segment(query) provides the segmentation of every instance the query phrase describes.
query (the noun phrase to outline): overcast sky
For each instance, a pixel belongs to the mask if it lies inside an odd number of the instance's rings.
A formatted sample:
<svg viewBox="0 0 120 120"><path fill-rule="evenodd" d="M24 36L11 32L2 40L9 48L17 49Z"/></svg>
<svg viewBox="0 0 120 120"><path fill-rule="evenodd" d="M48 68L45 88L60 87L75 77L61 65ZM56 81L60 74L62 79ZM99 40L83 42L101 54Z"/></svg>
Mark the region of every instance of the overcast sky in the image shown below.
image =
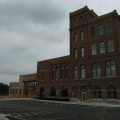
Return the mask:
<svg viewBox="0 0 120 120"><path fill-rule="evenodd" d="M119 15L120 13L120 0L0 0L0 82L7 84L11 83L9 82L14 82L19 81L19 75L35 73L36 72L37 62L43 60L62 56L69 55L69 13L81 8L85 6L86 5L91 9L92 9L99 15L105 14L112 11L116 9Z"/></svg>

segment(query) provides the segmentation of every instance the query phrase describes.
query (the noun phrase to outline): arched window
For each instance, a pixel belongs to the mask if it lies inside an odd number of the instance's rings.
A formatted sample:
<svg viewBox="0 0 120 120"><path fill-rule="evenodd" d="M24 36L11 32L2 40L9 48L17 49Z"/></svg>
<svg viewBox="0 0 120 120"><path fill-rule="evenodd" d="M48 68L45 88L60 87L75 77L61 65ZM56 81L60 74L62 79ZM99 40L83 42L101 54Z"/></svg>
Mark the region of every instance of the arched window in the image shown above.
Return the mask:
<svg viewBox="0 0 120 120"><path fill-rule="evenodd" d="M84 57L84 48L82 48L84 47L80 48L80 56L83 57Z"/></svg>
<svg viewBox="0 0 120 120"><path fill-rule="evenodd" d="M74 22L74 26L77 26L77 19L75 17Z"/></svg>
<svg viewBox="0 0 120 120"><path fill-rule="evenodd" d="M56 67L56 80L60 79L59 78L59 69L60 68Z"/></svg>
<svg viewBox="0 0 120 120"><path fill-rule="evenodd" d="M65 66L64 75L66 81L68 78L68 72L69 68L68 70L68 65Z"/></svg>
<svg viewBox="0 0 120 120"><path fill-rule="evenodd" d="M105 47L104 42L100 42L99 44L100 54L106 53L105 52Z"/></svg>
<svg viewBox="0 0 120 120"><path fill-rule="evenodd" d="M96 50L96 44L92 44L91 47L92 51L92 55L96 55L97 51Z"/></svg>
<svg viewBox="0 0 120 120"><path fill-rule="evenodd" d="M62 65L60 68L60 79L63 79L64 77L64 67Z"/></svg>
<svg viewBox="0 0 120 120"><path fill-rule="evenodd" d="M84 34L82 30L80 33L80 40L84 40Z"/></svg>
<svg viewBox="0 0 120 120"><path fill-rule="evenodd" d="M73 87L72 90L72 97L78 97L78 91L77 87Z"/></svg>
<svg viewBox="0 0 120 120"><path fill-rule="evenodd" d="M43 87L41 87L40 90L40 97L44 97L44 91L45 91Z"/></svg>
<svg viewBox="0 0 120 120"><path fill-rule="evenodd" d="M83 18L84 17L80 16L80 25L84 24L83 23Z"/></svg>
<svg viewBox="0 0 120 120"><path fill-rule="evenodd" d="M96 62L97 63L93 63L92 66L92 73L93 77L101 77L101 68L100 63Z"/></svg>
<svg viewBox="0 0 120 120"><path fill-rule="evenodd" d="M76 81L78 78L78 67L79 66L75 65L73 71L74 69L73 76Z"/></svg>
<svg viewBox="0 0 120 120"><path fill-rule="evenodd" d="M101 23L98 27L98 31L99 35L103 35L104 33L103 23L102 25Z"/></svg>
<svg viewBox="0 0 120 120"><path fill-rule="evenodd" d="M78 58L78 50L76 49L74 49L74 58Z"/></svg>
<svg viewBox="0 0 120 120"><path fill-rule="evenodd" d="M96 34L95 26L92 26L90 29L90 33L93 38Z"/></svg>
<svg viewBox="0 0 120 120"><path fill-rule="evenodd" d="M106 76L116 76L116 72L115 61L110 61L112 60L106 62Z"/></svg>
<svg viewBox="0 0 120 120"><path fill-rule="evenodd" d="M56 88L55 87L51 87L50 92L50 96L56 96Z"/></svg>
<svg viewBox="0 0 120 120"><path fill-rule="evenodd" d="M44 73L41 73L41 81L44 81Z"/></svg>
<svg viewBox="0 0 120 120"><path fill-rule="evenodd" d="M109 86L107 90L108 98L109 99L117 99L117 91L115 86Z"/></svg>
<svg viewBox="0 0 120 120"><path fill-rule="evenodd" d="M83 63L80 67L80 74L82 79L86 78L85 77L85 65Z"/></svg>
<svg viewBox="0 0 120 120"><path fill-rule="evenodd" d="M76 32L74 35L74 42L77 42L78 38L78 36Z"/></svg>
<svg viewBox="0 0 120 120"><path fill-rule="evenodd" d="M64 86L63 88L62 86L61 92L61 96L66 97L68 96L68 89Z"/></svg>
<svg viewBox="0 0 120 120"><path fill-rule="evenodd" d="M109 20L106 24L107 33L113 32L112 31L112 22L110 21Z"/></svg>
<svg viewBox="0 0 120 120"><path fill-rule="evenodd" d="M56 68L52 67L52 80L56 79L55 78L55 69Z"/></svg>
<svg viewBox="0 0 120 120"><path fill-rule="evenodd" d="M114 50L114 44L113 40L109 40L108 43L108 52L113 52Z"/></svg>
<svg viewBox="0 0 120 120"><path fill-rule="evenodd" d="M95 86L93 89L93 97L97 99L100 98L101 98L101 88L99 86Z"/></svg>

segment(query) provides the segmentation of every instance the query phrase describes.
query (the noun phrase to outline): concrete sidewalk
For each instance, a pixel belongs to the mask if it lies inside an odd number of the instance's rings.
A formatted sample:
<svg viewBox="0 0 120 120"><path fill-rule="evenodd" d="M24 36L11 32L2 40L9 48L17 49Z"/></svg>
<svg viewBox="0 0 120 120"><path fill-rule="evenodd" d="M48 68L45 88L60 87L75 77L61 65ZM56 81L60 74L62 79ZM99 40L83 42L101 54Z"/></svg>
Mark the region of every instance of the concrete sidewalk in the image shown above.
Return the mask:
<svg viewBox="0 0 120 120"><path fill-rule="evenodd" d="M0 120L10 120L6 118L4 114L0 114Z"/></svg>
<svg viewBox="0 0 120 120"><path fill-rule="evenodd" d="M68 104L77 104L75 105L79 104L77 105L83 105L96 106L110 107L120 107L120 104L104 103L102 102L79 102L81 101L75 102L69 102L65 101L67 102L61 101L54 101L46 100L42 100L34 99L37 101L47 102L51 103L55 103Z"/></svg>
<svg viewBox="0 0 120 120"><path fill-rule="evenodd" d="M120 104L109 103L103 102L85 102L77 101L73 102L69 101L58 101L44 100L29 98L2 98L4 99L0 99L1 100L27 100L40 101L50 103L55 103L68 104L72 104L85 105L94 106L98 106L111 107L120 107Z"/></svg>

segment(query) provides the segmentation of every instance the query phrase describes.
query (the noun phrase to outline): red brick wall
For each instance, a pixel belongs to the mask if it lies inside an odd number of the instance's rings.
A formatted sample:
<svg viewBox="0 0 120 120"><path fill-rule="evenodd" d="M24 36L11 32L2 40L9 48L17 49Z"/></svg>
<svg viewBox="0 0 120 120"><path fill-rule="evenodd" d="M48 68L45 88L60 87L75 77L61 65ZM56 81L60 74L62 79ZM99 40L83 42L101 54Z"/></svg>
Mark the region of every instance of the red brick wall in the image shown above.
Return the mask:
<svg viewBox="0 0 120 120"><path fill-rule="evenodd" d="M56 90L59 94L56 96L61 96L61 87L66 86L68 90L68 97L73 97L72 95L72 91L73 87L77 87L78 91L77 96L79 98L81 97L80 86L82 84L87 84L88 90L88 95L89 99L93 98L93 92L92 94L93 87L97 85L101 87L102 95L102 99L107 99L107 91L108 86L113 85L117 88L117 92L118 94L117 99L120 99L119 91L120 89L120 62L120 23L119 18L116 12L114 11L105 15L98 17L89 9L85 7L83 9L70 13L70 55L61 57L60 58L56 58L43 61L39 61L37 65L37 90L39 95L40 86L45 88L45 96L48 97L50 96L50 90L52 86L55 86ZM51 80L51 73L52 67L57 67L64 66L66 65L70 66L69 67L69 79L67 80ZM116 77L106 77L106 73L105 62L109 60L114 60L116 64ZM97 79L92 78L92 66L91 68L93 62L100 62L101 66L101 78L97 78ZM86 78L85 80L80 79L80 66L81 64L85 64ZM115 51L111 53L108 52L108 48L107 43L110 39L114 40L114 45ZM79 23L79 19L80 15L84 17L84 24L80 26L81 25L77 24L79 25L76 27L73 26L73 21L76 17L77 19L78 24ZM99 54L99 45L100 41L104 41L105 45L105 54ZM78 65L78 80L73 80L73 67L74 65ZM112 23L112 32L107 34L106 29L106 22L108 22L109 21L113 22ZM97 47L97 55L92 56L91 53L91 46L94 42L95 43ZM104 27L104 35L98 35L98 25L103 23ZM95 26L96 33L96 37L91 37L90 34L90 27L93 27L91 26ZM84 58L80 58L80 47L84 47L85 52L85 56ZM78 57L77 59L73 58L74 54L73 51L76 47L78 50ZM84 40L80 40L79 35L80 31L84 31ZM74 33L78 33L78 40L75 44L74 40ZM41 81L41 76L42 72L44 75L44 81ZM94 17L93 19L91 18Z"/></svg>

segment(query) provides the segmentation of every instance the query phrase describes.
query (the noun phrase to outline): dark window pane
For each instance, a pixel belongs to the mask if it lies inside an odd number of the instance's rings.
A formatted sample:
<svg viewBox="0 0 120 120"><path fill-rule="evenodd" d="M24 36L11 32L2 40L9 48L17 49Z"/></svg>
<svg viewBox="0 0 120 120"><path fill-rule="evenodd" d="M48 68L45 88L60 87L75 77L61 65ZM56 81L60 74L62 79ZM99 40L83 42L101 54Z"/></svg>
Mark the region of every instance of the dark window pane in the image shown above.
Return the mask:
<svg viewBox="0 0 120 120"><path fill-rule="evenodd" d="M112 32L112 21L111 23L110 21L106 23L106 25L107 33Z"/></svg>
<svg viewBox="0 0 120 120"><path fill-rule="evenodd" d="M104 33L103 25L102 24L98 26L98 31L99 35L103 35Z"/></svg>
<svg viewBox="0 0 120 120"><path fill-rule="evenodd" d="M90 28L90 32L92 37L95 36L95 26L94 26Z"/></svg>

